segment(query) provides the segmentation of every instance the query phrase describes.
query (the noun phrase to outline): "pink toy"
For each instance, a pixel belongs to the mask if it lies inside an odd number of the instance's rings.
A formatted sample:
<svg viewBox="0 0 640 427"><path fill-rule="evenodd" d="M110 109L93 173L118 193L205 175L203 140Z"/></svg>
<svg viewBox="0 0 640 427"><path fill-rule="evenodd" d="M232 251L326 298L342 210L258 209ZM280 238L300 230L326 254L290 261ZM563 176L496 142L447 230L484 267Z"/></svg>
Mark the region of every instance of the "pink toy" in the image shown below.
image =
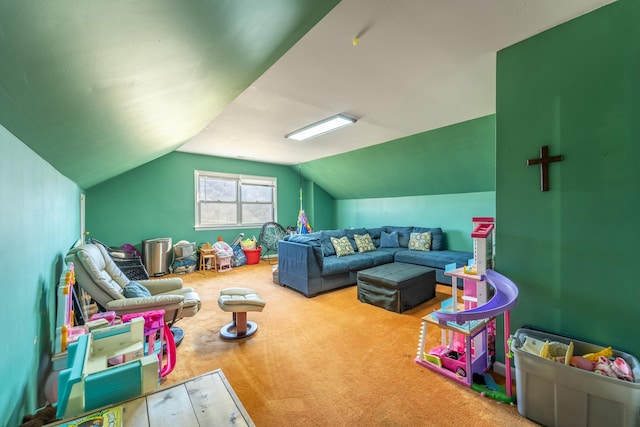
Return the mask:
<svg viewBox="0 0 640 427"><path fill-rule="evenodd" d="M459 377L466 377L466 354L453 350L446 346L440 346L433 349L428 352L427 358L431 363L440 364L441 367L453 372ZM438 357L429 359L429 355Z"/></svg>
<svg viewBox="0 0 640 427"><path fill-rule="evenodd" d="M474 257L467 266L459 268L454 264L445 266L445 275L452 276L452 298L442 302L440 309L423 317L422 327L416 363L474 389L473 377L477 374L483 377L493 364L495 352L495 317L502 314L504 319L506 382L509 386L505 387L506 401L512 402L510 358L511 354L507 339L510 334L510 321L509 310L517 303L518 289L509 279L492 270L495 250L493 245L495 230L493 218L478 217L473 219L473 230L471 234L474 246ZM436 325L441 329L442 339L441 346L425 352L426 331L429 324ZM459 302L458 297L458 280L462 281L463 294ZM491 393L493 398L498 398L496 393Z"/></svg>
<svg viewBox="0 0 640 427"><path fill-rule="evenodd" d="M101 319L105 319L109 324L109 325L113 325L117 317L116 312L114 311L109 311L105 312L101 312L93 314L90 318L90 321L93 321Z"/></svg>
<svg viewBox="0 0 640 427"><path fill-rule="evenodd" d="M123 324L134 318L140 317L144 318L144 333L146 341L146 355L154 353L158 354L160 376L165 377L174 369L176 361L176 349L173 335L169 327L164 321L164 310L155 310L151 311L122 315ZM166 354L166 363L162 366L163 354Z"/></svg>
<svg viewBox="0 0 640 427"><path fill-rule="evenodd" d="M74 263L69 263L68 268L61 276L57 291L58 292L56 316L56 337L54 341L54 353L59 354L65 352L69 344L76 341L79 337L88 331L84 325L74 326L73 296L73 287L75 284L75 278Z"/></svg>

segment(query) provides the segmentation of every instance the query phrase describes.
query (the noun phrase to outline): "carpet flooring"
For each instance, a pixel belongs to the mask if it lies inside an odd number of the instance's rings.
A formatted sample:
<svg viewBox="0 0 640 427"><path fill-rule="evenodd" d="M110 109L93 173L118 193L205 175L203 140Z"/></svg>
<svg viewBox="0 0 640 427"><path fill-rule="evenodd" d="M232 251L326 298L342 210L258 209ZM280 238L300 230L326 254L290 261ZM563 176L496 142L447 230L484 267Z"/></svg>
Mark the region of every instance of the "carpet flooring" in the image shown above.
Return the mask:
<svg viewBox="0 0 640 427"><path fill-rule="evenodd" d="M220 368L257 426L519 426L532 426L536 424L519 415L515 406L495 401L435 373L415 363L422 317L437 308L442 300L450 296L450 287L438 285L435 298L401 314L358 302L356 285L309 298L291 289L272 283L272 265L264 261L254 265L246 265L227 272L199 271L182 276L185 285L196 289L202 299L202 308L196 316L177 322L185 331L185 339L178 348L176 369L162 382L162 387ZM260 328L253 337L231 341L222 339L219 334L221 327L231 321L231 314L222 311L216 303L220 290L229 287L250 287L267 302L263 312L248 312L248 319L256 322ZM427 348L439 346L440 334L439 328L428 328Z"/></svg>

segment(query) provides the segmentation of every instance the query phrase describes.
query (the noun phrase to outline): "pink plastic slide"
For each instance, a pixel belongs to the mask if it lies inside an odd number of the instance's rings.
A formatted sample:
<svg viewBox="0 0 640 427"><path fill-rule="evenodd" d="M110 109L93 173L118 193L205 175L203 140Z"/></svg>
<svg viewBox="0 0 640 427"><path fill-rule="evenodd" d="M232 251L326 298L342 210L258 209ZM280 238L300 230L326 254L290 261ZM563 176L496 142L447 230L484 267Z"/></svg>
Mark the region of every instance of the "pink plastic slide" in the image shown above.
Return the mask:
<svg viewBox="0 0 640 427"><path fill-rule="evenodd" d="M489 318L499 315L507 311L516 305L518 296L518 288L510 279L492 270L487 270L485 277L488 284L489 284L496 290L493 296L487 303L469 310L462 311L455 313L435 311L434 314L441 322L454 321L461 325L468 321Z"/></svg>

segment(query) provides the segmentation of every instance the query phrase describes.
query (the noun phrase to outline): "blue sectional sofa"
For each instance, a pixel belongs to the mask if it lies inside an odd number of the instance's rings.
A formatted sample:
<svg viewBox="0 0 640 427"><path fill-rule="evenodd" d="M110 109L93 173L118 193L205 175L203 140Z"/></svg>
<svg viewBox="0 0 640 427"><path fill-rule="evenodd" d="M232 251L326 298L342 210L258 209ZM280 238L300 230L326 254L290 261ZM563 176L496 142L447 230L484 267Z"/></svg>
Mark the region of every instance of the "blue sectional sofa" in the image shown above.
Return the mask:
<svg viewBox="0 0 640 427"><path fill-rule="evenodd" d="M297 290L309 298L320 293L347 286L356 284L358 271L375 266L393 262L409 263L433 268L436 272L436 282L451 285L451 278L444 275L445 264L455 263L460 268L473 256L472 252L449 250L445 249L444 233L441 228L431 228L408 226L386 226L377 228L357 228L320 231L308 234L286 236L278 245L278 279L280 284ZM431 233L431 251L413 250L409 248L409 244L411 233ZM340 238L346 236L354 249L354 255L337 256L330 237ZM367 234L368 233L376 250L359 253L354 235L362 236ZM397 238L398 247L389 247L388 238L394 231Z"/></svg>

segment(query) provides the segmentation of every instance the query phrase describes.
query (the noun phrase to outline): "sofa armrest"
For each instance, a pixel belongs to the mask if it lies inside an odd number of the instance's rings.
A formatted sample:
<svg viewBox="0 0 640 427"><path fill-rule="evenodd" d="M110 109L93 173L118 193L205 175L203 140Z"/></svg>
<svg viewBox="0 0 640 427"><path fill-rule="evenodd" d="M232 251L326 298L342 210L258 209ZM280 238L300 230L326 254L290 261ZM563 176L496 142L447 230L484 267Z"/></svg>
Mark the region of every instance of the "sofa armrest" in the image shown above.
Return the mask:
<svg viewBox="0 0 640 427"><path fill-rule="evenodd" d="M313 247L310 245L280 240L278 247L278 273L280 283L298 290L307 296L311 296L320 292L321 270L314 253Z"/></svg>
<svg viewBox="0 0 640 427"><path fill-rule="evenodd" d="M183 283L182 279L178 277L172 278L167 278L148 280L138 280L137 282L147 288L152 295L155 295L180 289L183 287Z"/></svg>
<svg viewBox="0 0 640 427"><path fill-rule="evenodd" d="M114 311L120 316L124 314L163 309L167 313L172 311L181 310L184 302L184 296L180 295L159 295L155 296L145 297L126 298L110 301L105 308L108 311Z"/></svg>

